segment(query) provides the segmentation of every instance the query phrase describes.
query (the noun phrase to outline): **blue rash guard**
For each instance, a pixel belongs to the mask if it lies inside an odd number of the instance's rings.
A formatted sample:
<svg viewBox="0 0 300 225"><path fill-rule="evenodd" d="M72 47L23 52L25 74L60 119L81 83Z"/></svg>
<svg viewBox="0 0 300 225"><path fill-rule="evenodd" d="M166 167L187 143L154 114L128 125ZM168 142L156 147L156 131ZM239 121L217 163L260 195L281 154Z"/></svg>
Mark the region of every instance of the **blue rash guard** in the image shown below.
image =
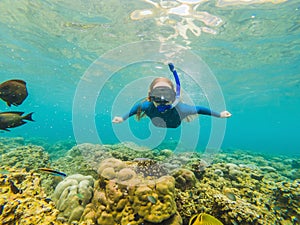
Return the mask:
<svg viewBox="0 0 300 225"><path fill-rule="evenodd" d="M144 102L140 102L134 105L130 111L130 112L126 114L122 117L124 121L125 120L134 115L137 114L138 109L141 108L141 111L145 113L151 120L154 125L158 127L171 128L176 128L180 125L182 120L188 116L191 115L198 114L209 115L217 117L220 117L220 113L216 112L213 111L208 108L200 106L193 106L185 104L181 102L180 102L173 108L169 109L164 112L159 112L158 110L153 103L153 102L146 101Z"/></svg>

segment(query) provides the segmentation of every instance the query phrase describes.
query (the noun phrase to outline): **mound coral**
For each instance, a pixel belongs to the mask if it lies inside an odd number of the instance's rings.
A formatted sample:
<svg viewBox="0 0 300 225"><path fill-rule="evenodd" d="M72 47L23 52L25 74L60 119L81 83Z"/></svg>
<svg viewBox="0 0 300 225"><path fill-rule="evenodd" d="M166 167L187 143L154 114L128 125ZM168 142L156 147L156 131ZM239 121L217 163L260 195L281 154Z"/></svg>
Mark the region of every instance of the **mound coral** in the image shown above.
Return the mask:
<svg viewBox="0 0 300 225"><path fill-rule="evenodd" d="M180 189L183 191L187 189L189 189L195 186L196 182L196 178L193 172L187 169L181 169L183 168L179 169L178 169L172 173L172 175L175 179L176 183L176 188Z"/></svg>
<svg viewBox="0 0 300 225"><path fill-rule="evenodd" d="M62 221L66 220L70 223L73 221L79 221L84 210L86 205L89 203L93 195L93 189L94 179L90 176L84 176L80 174L75 174L65 178L63 181L58 184L55 190L53 195L53 199L55 202L57 208L60 212L59 216Z"/></svg>
<svg viewBox="0 0 300 225"><path fill-rule="evenodd" d="M105 225L125 224L136 225L145 223L149 224L156 223L162 224L162 222L169 221L170 222L165 224L181 224L181 217L176 213L175 194L175 181L173 177L169 176L163 176L157 179L151 179L151 177L143 177L137 174L133 169L129 167L123 162L119 160L111 158L103 161L99 167L98 171L100 176L98 180L95 182L94 195L91 203L87 205L82 217L82 221L88 221L91 223Z"/></svg>

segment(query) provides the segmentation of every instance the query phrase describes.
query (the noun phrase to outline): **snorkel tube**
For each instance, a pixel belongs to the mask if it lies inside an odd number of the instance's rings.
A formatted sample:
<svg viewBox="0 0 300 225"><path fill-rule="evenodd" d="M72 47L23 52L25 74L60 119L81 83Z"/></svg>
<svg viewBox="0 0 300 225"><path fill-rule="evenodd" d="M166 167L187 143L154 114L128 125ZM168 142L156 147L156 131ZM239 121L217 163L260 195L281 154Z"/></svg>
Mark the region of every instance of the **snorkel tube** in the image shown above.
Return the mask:
<svg viewBox="0 0 300 225"><path fill-rule="evenodd" d="M168 64L168 65L171 72L172 72L175 79L176 85L176 92L175 101L170 105L158 105L157 108L159 112L163 112L169 109L171 109L173 108L179 103L180 99L180 82L179 77L176 70L175 69L174 65L171 63Z"/></svg>
<svg viewBox="0 0 300 225"><path fill-rule="evenodd" d="M175 69L174 65L171 63L168 64L168 65L171 72L172 72L175 79L176 85L176 97L174 102L172 103L171 108L173 108L179 103L180 97L180 82L179 77L176 70Z"/></svg>

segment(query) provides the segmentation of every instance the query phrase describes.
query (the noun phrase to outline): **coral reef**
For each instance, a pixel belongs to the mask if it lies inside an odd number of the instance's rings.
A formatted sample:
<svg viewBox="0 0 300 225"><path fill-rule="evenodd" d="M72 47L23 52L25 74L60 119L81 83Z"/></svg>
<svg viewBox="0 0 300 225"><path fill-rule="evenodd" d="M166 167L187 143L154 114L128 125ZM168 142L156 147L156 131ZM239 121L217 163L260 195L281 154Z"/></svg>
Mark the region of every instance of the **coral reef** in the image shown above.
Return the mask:
<svg viewBox="0 0 300 225"><path fill-rule="evenodd" d="M59 216L60 221L68 221L68 223L75 221L79 221L84 210L86 205L89 203L93 195L93 191L94 179L90 176L84 176L80 174L75 174L65 178L63 181L58 184L54 192L53 196L53 200L56 204L57 209L60 211Z"/></svg>
<svg viewBox="0 0 300 225"><path fill-rule="evenodd" d="M67 156L69 156L72 158L76 158L83 157L83 158L87 163L90 167L97 171L99 165L102 160L108 158L112 157L110 152L109 154L109 148L108 148L103 145L85 143L83 144L77 145L72 148L68 153Z"/></svg>
<svg viewBox="0 0 300 225"><path fill-rule="evenodd" d="M110 146L105 145L111 149L109 150L112 156L112 157L125 161L133 160L137 158L148 158L155 159L155 156L154 151L148 148L139 146L134 143L130 142L126 142L122 143Z"/></svg>
<svg viewBox="0 0 300 225"><path fill-rule="evenodd" d="M94 224L108 225L127 224L135 225L142 224L181 224L181 217L176 213L175 194L175 179L171 176L163 176L157 179L152 179L153 177L139 175L124 162L117 159L111 158L103 161L100 165L98 171L100 178L95 182L94 195L91 203L86 208L82 217L82 220L89 221Z"/></svg>
<svg viewBox="0 0 300 225"><path fill-rule="evenodd" d="M63 224L57 221L57 216L59 212L55 207L53 202L44 194L42 189L40 185L40 178L38 174L26 172L25 170L16 169L12 169L7 167L1 167L0 180L0 225L19 224L25 225L40 224L49 224L58 225Z"/></svg>
<svg viewBox="0 0 300 225"><path fill-rule="evenodd" d="M23 168L27 171L34 170L37 172L41 172L37 169L50 166L50 158L48 154L43 147L34 145L28 145L24 146L20 145L25 141L21 138L13 138L11 144L5 145L5 152L1 154L0 164L4 166L8 166L12 168ZM47 175L48 174L41 173L42 178L42 186L44 187L47 194L51 194L57 183L61 181L61 178ZM5 143L9 143L8 139L6 142L2 141ZM10 147L14 145L16 147ZM0 146L1 149L1 143Z"/></svg>
<svg viewBox="0 0 300 225"><path fill-rule="evenodd" d="M98 166L103 159L111 157L110 153L107 152L105 147L100 145L89 144L81 144L75 146L66 153L65 156L58 159L52 162L52 166L68 174L74 174L79 173L83 175L90 175L96 178L97 176L97 172Z"/></svg>
<svg viewBox="0 0 300 225"><path fill-rule="evenodd" d="M243 224L248 225L252 224L256 225L260 224L264 224L268 221L269 224L278 224L285 219L291 220L299 215L299 200L299 181L295 180L293 183L283 182L286 185L280 185L284 179L277 172L272 170L273 176L267 176L264 171L257 167L254 170L252 166L246 166L242 164L238 165L233 163L216 163L206 168L200 175L199 179L193 188L179 193L176 198L177 207L183 218L185 225L189 218L196 213L205 212L214 215L219 215L218 219L225 224ZM279 212L275 212L277 207L285 214L278 217ZM282 210L284 207L286 211Z"/></svg>
<svg viewBox="0 0 300 225"><path fill-rule="evenodd" d="M54 146L43 145L58 152L51 162L44 148L34 145L23 145L28 142L21 138L14 138L10 139L0 138L1 165L7 165L0 168L0 224L42 224L119 225L187 225L191 217L203 213L209 214L220 220L224 225L239 224L249 225L276 224L284 225L289 224L299 224L300 206L300 187L299 158L283 156L268 156L243 150L222 152L216 154L210 159L199 153L184 153L176 154L167 149L160 150L152 150L129 143L122 143L115 145L105 145L83 144L72 147L65 155L61 155L71 143L64 146L62 142ZM76 174L63 179L37 170L41 167L49 167L63 172L67 174ZM48 196L53 196L53 202Z"/></svg>
<svg viewBox="0 0 300 225"><path fill-rule="evenodd" d="M17 147L22 146L25 144L25 141L23 137L19 137L7 138L0 137L0 143L1 149L5 147L8 152L9 150ZM1 151L0 149L0 153L2 153Z"/></svg>
<svg viewBox="0 0 300 225"><path fill-rule="evenodd" d="M50 160L49 156L41 146L29 145L27 146L19 146L15 148L11 149L6 153L2 154L2 156L0 160L1 165L6 166L20 168L24 168L28 171L33 169L37 169L41 167L47 167L48 164L49 166Z"/></svg>
<svg viewBox="0 0 300 225"><path fill-rule="evenodd" d="M193 172L187 169L186 169L180 168L182 169L178 169L172 173L172 175L175 179L176 183L176 188L180 189L182 191L186 191L184 190L190 189L194 187L196 183L196 178Z"/></svg>
<svg viewBox="0 0 300 225"><path fill-rule="evenodd" d="M42 145L49 154L51 159L54 160L58 159L65 156L68 151L73 147L76 146L76 142L75 142L71 140L63 140L65 141L60 141L48 146L44 146L45 144L43 143L44 145Z"/></svg>
<svg viewBox="0 0 300 225"><path fill-rule="evenodd" d="M175 154L171 154L170 156L163 160L164 164L165 167L170 171L180 168L185 167L188 165L194 163L192 162L196 162L197 166L199 163L199 155L195 153L190 152L186 152L186 153ZM160 154L164 154L164 150L163 152ZM191 167L192 166L187 167L190 169ZM205 165L207 164L206 162ZM195 173L194 170L193 172Z"/></svg>
<svg viewBox="0 0 300 225"><path fill-rule="evenodd" d="M141 175L145 177L160 177L168 174L168 170L164 167L164 165L160 163L155 160L147 159L138 159L140 160L136 160L132 163L131 164L136 172L136 173Z"/></svg>
<svg viewBox="0 0 300 225"><path fill-rule="evenodd" d="M300 179L295 179L292 183L288 182L280 182L276 183L276 188L274 188L273 200L274 201L270 202L269 208L275 213L279 215L286 220L291 221L295 220L295 225L297 221L297 219L299 224L300 210Z"/></svg>

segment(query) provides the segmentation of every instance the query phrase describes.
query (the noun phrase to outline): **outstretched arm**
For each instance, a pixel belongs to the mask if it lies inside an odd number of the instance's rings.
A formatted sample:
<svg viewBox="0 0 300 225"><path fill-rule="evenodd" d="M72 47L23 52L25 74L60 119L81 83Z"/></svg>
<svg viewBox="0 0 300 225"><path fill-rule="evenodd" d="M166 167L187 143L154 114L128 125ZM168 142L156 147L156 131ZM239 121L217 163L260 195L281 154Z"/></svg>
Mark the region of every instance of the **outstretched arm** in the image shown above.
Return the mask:
<svg viewBox="0 0 300 225"><path fill-rule="evenodd" d="M181 112L185 114L185 116L196 114L208 115L221 118L227 118L231 116L231 113L227 111L223 111L219 113L220 112L216 112L206 107L200 106L193 106L185 104L181 104L180 107Z"/></svg>
<svg viewBox="0 0 300 225"><path fill-rule="evenodd" d="M210 115L216 117L221 117L221 114L210 109L202 106L196 106L195 109L196 107L197 114L208 115Z"/></svg>
<svg viewBox="0 0 300 225"><path fill-rule="evenodd" d="M232 114L231 113L227 111L223 111L219 113L213 111L208 108L200 106L196 106L197 110L197 113L200 114L209 115L222 118L226 118L231 117Z"/></svg>
<svg viewBox="0 0 300 225"><path fill-rule="evenodd" d="M126 120L130 117L136 114L138 110L139 107L142 107L142 105L139 101L139 103L135 104L128 113L127 113L121 117L117 116L113 118L112 122L115 123L121 123Z"/></svg>

